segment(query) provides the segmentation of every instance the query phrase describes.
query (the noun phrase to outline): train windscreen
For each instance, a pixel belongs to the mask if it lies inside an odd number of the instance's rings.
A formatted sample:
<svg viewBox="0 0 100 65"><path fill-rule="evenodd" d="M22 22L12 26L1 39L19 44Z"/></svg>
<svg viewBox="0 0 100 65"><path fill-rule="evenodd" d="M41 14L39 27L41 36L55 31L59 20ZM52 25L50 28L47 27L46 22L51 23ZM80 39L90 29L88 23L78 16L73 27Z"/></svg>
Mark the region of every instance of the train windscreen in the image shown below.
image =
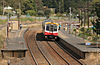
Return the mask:
<svg viewBox="0 0 100 65"><path fill-rule="evenodd" d="M57 31L57 25L55 24L47 24L46 26L46 30L49 31Z"/></svg>

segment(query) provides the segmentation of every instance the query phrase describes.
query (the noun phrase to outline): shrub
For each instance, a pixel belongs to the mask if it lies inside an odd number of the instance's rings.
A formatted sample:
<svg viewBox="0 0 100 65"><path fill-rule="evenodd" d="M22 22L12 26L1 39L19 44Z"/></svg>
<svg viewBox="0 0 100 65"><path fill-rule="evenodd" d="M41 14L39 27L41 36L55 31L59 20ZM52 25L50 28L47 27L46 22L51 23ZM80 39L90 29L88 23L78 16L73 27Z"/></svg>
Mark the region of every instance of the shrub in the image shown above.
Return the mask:
<svg viewBox="0 0 100 65"><path fill-rule="evenodd" d="M93 41L96 41L100 38L98 36L94 36L92 37Z"/></svg>
<svg viewBox="0 0 100 65"><path fill-rule="evenodd" d="M32 15L36 16L37 12L33 10L28 10L27 9L26 14L28 14L32 16L34 16Z"/></svg>
<svg viewBox="0 0 100 65"><path fill-rule="evenodd" d="M21 18L22 23L23 22L28 21L33 22L35 20L32 18Z"/></svg>
<svg viewBox="0 0 100 65"><path fill-rule="evenodd" d="M91 30L93 29L89 28L85 30L87 31L85 32L87 36L91 36L92 32L91 34Z"/></svg>
<svg viewBox="0 0 100 65"><path fill-rule="evenodd" d="M44 16L44 12L40 10L39 12L38 10L38 14L37 12L38 16Z"/></svg>
<svg viewBox="0 0 100 65"><path fill-rule="evenodd" d="M64 16L60 13L56 13L58 14L55 16L59 17Z"/></svg>
<svg viewBox="0 0 100 65"><path fill-rule="evenodd" d="M7 23L7 20L4 20L0 19L0 24L4 24Z"/></svg>
<svg viewBox="0 0 100 65"><path fill-rule="evenodd" d="M51 12L48 8L46 11L45 9L44 15L46 16L50 16Z"/></svg>
<svg viewBox="0 0 100 65"><path fill-rule="evenodd" d="M85 28L83 27L79 29L81 30L80 31L84 32L85 30Z"/></svg>
<svg viewBox="0 0 100 65"><path fill-rule="evenodd" d="M93 27L94 25L93 31L97 33L95 34L99 34L100 36L100 20L97 19L96 22L92 21Z"/></svg>

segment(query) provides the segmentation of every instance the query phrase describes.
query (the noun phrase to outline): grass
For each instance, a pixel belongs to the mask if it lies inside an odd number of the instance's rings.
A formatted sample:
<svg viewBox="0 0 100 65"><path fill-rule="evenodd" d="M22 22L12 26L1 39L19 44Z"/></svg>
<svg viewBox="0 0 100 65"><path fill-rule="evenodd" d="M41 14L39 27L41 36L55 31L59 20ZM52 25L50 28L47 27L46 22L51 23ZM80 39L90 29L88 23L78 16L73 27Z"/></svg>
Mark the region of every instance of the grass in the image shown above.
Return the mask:
<svg viewBox="0 0 100 65"><path fill-rule="evenodd" d="M22 22L24 22L31 21L29 22L39 21L43 21L43 19L37 19L26 17L24 18L20 18L21 23ZM14 19L9 19L12 20L19 20L16 18Z"/></svg>
<svg viewBox="0 0 100 65"><path fill-rule="evenodd" d="M25 17L27 18L21 18L21 22L30 21L32 22L36 20L35 19L29 18Z"/></svg>
<svg viewBox="0 0 100 65"><path fill-rule="evenodd" d="M5 24L7 21L8 20L4 20L0 19L0 24Z"/></svg>

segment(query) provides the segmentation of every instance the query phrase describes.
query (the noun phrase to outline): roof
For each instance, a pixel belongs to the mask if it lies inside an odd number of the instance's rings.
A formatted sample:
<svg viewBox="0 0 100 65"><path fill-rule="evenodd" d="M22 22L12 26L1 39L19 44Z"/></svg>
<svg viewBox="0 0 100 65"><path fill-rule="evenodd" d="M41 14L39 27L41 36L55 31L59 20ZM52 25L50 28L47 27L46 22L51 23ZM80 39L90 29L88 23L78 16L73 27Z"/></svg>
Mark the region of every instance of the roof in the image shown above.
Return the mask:
<svg viewBox="0 0 100 65"><path fill-rule="evenodd" d="M53 24L60 25L57 23L51 22L47 22L44 24Z"/></svg>

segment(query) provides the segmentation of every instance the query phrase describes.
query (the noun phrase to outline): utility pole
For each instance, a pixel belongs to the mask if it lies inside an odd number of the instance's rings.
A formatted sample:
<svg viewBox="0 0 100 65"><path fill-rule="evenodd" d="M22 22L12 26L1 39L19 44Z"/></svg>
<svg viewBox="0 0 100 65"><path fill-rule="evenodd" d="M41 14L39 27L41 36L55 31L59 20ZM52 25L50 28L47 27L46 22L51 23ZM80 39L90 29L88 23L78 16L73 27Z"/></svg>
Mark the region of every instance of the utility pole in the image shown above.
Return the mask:
<svg viewBox="0 0 100 65"><path fill-rule="evenodd" d="M9 37L9 10L8 13L8 17L7 28L7 41Z"/></svg>
<svg viewBox="0 0 100 65"><path fill-rule="evenodd" d="M18 29L20 29L20 21L21 9L21 5L20 1L22 0L19 0L19 8L18 19Z"/></svg>
<svg viewBox="0 0 100 65"><path fill-rule="evenodd" d="M70 13L69 12L70 16L70 23L71 21L71 15L72 15L71 11L71 7L69 7Z"/></svg>
<svg viewBox="0 0 100 65"><path fill-rule="evenodd" d="M71 7L69 7L70 13L69 12L70 16L70 21L71 23L71 15L72 15L71 11ZM69 24L69 35L70 33L70 28L71 24L70 22Z"/></svg>
<svg viewBox="0 0 100 65"><path fill-rule="evenodd" d="M3 10L3 16L4 14L4 0L3 1L3 7L2 12Z"/></svg>

